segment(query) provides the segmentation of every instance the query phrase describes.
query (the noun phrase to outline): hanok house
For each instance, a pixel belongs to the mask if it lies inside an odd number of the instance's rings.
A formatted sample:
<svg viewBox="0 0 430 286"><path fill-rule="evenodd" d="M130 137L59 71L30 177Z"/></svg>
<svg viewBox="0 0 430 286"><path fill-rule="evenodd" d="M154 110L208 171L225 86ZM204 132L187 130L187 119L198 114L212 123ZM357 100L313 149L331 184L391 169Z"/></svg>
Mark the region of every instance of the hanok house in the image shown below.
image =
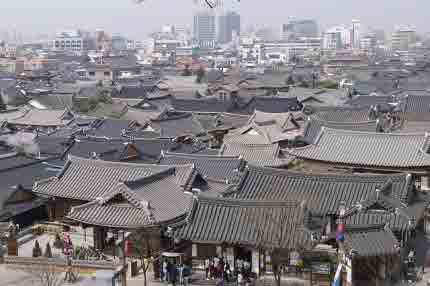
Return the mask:
<svg viewBox="0 0 430 286"><path fill-rule="evenodd" d="M401 258L413 247L412 241L416 230L422 230L426 214L426 209L429 203L429 196L417 190L410 174L368 175L352 174L325 175L305 174L276 169L248 166L238 186L222 194L227 197L244 200L275 201L306 201L308 209L312 211L313 217L320 217L326 222L322 235L325 244L338 248L334 238L336 224L339 217L339 207L344 206L347 210L345 216L340 218L345 219L346 229L345 246L347 250L346 255L353 260L352 277L357 280L370 281L391 279L387 273L380 277L373 272L365 270L371 267L375 269L388 269L394 265L399 266Z"/></svg>
<svg viewBox="0 0 430 286"><path fill-rule="evenodd" d="M14 119L8 120L8 126L18 129L22 130L23 129L29 130L40 129L51 131L67 126L74 121L74 115L71 111L67 109L55 110L51 110L30 108L24 112L22 116Z"/></svg>
<svg viewBox="0 0 430 286"><path fill-rule="evenodd" d="M182 243L186 254L192 258L194 268L205 269L205 260L224 256L233 271L240 271L242 266L239 260L249 262L251 272L260 275L273 272L273 266L278 260L273 253L282 257L280 263L284 264L288 257L289 253L298 251L300 249L312 249L317 242L321 229L319 224L313 224L305 203L284 201L265 201L245 200L226 198L211 198L203 196L195 197L185 220L171 225L170 234L176 241Z"/></svg>
<svg viewBox="0 0 430 286"><path fill-rule="evenodd" d="M136 230L150 228L155 232L150 232L154 250L167 248L160 236L160 231L166 223L178 220L185 215L192 198L192 192L205 190L200 186L208 184L198 172L193 164L168 166L112 162L69 156L65 166L59 175L43 181L37 182L34 186L33 191L48 198L47 206L50 220L61 220L65 218L81 224L85 227L90 226L94 227L95 243L97 248L104 249L106 234L109 230L128 229Z"/></svg>
<svg viewBox="0 0 430 286"><path fill-rule="evenodd" d="M426 134L392 134L368 132L359 132L333 129L322 127L320 132L314 142L308 146L294 149L290 149L286 152L292 156L304 161L304 167L309 170L319 170L325 172L339 172L344 171L380 173L395 172L408 172L414 174L418 184L424 192L429 189L428 179L430 174L429 136Z"/></svg>
<svg viewBox="0 0 430 286"><path fill-rule="evenodd" d="M0 221L7 221L11 220L23 227L29 225L38 220L45 220L47 216L45 205L47 200L32 193L33 182L53 176L59 172L61 168L56 166L55 162L55 158L34 158L28 155L13 153L0 154L0 185L1 189L0 204Z"/></svg>
<svg viewBox="0 0 430 286"><path fill-rule="evenodd" d="M296 137L302 133L302 117L298 114L286 112L287 113L267 113L256 110L249 120L248 124L231 132L224 137L224 142L232 142L250 144L278 144L282 147L295 146Z"/></svg>
<svg viewBox="0 0 430 286"><path fill-rule="evenodd" d="M163 152L158 162L163 165L180 165L193 164L201 176L205 179L206 183L201 185L198 191L206 195L219 196L239 182L240 176L244 169L246 162L238 156L222 156L199 154L186 154L166 152Z"/></svg>

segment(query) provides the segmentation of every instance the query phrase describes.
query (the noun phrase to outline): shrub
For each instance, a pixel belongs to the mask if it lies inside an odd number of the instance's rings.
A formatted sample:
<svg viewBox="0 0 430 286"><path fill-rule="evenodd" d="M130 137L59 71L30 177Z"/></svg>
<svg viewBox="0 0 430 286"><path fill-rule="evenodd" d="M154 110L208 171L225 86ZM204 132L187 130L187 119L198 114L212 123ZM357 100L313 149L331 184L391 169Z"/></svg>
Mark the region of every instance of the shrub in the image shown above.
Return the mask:
<svg viewBox="0 0 430 286"><path fill-rule="evenodd" d="M339 85L336 81L332 80L323 80L319 82L319 87L323 88L332 89L338 89Z"/></svg>

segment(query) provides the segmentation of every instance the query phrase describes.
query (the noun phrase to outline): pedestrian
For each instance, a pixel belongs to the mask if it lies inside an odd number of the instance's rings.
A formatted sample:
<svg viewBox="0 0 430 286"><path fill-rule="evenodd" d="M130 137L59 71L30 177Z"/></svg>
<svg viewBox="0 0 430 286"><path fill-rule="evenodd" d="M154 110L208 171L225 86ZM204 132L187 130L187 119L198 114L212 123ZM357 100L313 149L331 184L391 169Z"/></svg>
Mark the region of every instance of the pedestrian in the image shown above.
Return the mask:
<svg viewBox="0 0 430 286"><path fill-rule="evenodd" d="M209 277L212 281L213 280L215 276L215 272L216 270L214 264L214 262L212 261L210 261L209 266Z"/></svg>
<svg viewBox="0 0 430 286"><path fill-rule="evenodd" d="M183 269L184 285L185 286L187 286L190 278L191 278L191 267L189 265L185 264L184 263Z"/></svg>
<svg viewBox="0 0 430 286"><path fill-rule="evenodd" d="M164 280L164 275L165 277L163 268L164 266L164 261L160 260L162 259L160 257L158 265L159 267L158 271L159 269L160 281L163 282Z"/></svg>
<svg viewBox="0 0 430 286"><path fill-rule="evenodd" d="M208 257L206 260L205 258L205 268L206 276L206 280L209 280L209 273L210 273L209 271L210 261Z"/></svg>
<svg viewBox="0 0 430 286"><path fill-rule="evenodd" d="M176 285L178 271L177 270L177 265L173 264L171 264L170 268L170 272L169 276L171 284L174 286Z"/></svg>
<svg viewBox="0 0 430 286"><path fill-rule="evenodd" d="M230 265L228 261L227 261L224 267L224 270L226 275L225 275L227 283L228 283L230 278L231 272Z"/></svg>
<svg viewBox="0 0 430 286"><path fill-rule="evenodd" d="M170 263L169 261L165 261L163 266L164 276L165 282L169 283L170 281L170 275L169 271Z"/></svg>
<svg viewBox="0 0 430 286"><path fill-rule="evenodd" d="M179 284L184 284L183 273L184 266L182 263L178 265L179 275Z"/></svg>

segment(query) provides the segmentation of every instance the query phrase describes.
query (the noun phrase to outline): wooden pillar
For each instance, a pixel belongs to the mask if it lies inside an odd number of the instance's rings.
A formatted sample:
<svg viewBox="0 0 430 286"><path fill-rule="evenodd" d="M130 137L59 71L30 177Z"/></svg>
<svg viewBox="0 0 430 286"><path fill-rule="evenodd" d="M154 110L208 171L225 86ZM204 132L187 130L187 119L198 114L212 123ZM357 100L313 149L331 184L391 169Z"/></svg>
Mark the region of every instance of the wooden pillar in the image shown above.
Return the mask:
<svg viewBox="0 0 430 286"><path fill-rule="evenodd" d="M18 246L17 239L15 238L10 238L9 240L8 238L7 244L8 256L18 256Z"/></svg>
<svg viewBox="0 0 430 286"><path fill-rule="evenodd" d="M94 247L97 249L102 250L105 248L105 244L106 232L104 228L99 227L95 227L93 231L94 239Z"/></svg>

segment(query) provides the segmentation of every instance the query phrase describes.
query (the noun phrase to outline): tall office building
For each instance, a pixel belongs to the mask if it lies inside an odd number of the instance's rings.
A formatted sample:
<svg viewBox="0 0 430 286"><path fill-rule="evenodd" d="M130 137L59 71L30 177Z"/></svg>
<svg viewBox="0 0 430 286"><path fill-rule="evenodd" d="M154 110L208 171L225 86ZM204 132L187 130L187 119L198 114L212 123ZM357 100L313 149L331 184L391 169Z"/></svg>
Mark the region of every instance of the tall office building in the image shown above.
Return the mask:
<svg viewBox="0 0 430 286"><path fill-rule="evenodd" d="M410 48L410 46L416 43L416 32L415 28L411 27L396 27L395 31L392 34L392 50L395 51L408 51Z"/></svg>
<svg viewBox="0 0 430 286"><path fill-rule="evenodd" d="M233 36L235 33L238 37L240 34L240 16L238 13L231 11L227 11L226 13L222 14L218 17L218 43L223 44L231 42L233 40Z"/></svg>
<svg viewBox="0 0 430 286"><path fill-rule="evenodd" d="M351 47L354 49L359 49L360 47L361 29L361 24L359 20L352 20L351 31Z"/></svg>
<svg viewBox="0 0 430 286"><path fill-rule="evenodd" d="M288 40L292 38L305 37L318 37L318 25L316 21L314 20L290 20L287 24L283 24L281 30L281 40Z"/></svg>
<svg viewBox="0 0 430 286"><path fill-rule="evenodd" d="M194 23L193 32L194 38L199 46L203 48L212 48L215 46L216 34L216 30L215 15L210 11L203 11L195 14L194 17Z"/></svg>

